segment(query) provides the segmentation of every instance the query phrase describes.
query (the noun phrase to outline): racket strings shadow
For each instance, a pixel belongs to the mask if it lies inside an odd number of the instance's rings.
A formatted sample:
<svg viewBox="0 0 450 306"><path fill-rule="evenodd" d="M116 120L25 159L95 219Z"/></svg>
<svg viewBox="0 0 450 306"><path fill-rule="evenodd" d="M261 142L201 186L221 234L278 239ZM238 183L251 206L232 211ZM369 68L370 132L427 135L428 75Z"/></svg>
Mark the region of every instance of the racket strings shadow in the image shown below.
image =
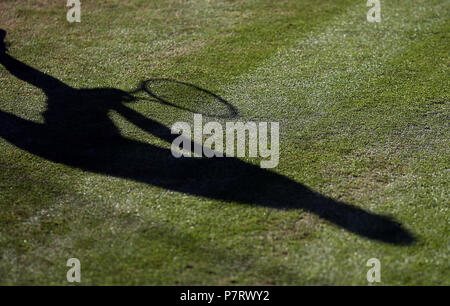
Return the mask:
<svg viewBox="0 0 450 306"><path fill-rule="evenodd" d="M230 103L221 97L208 90L189 83L171 79L163 78L153 78L142 82L137 90L132 92L135 93L142 91L146 92L151 98L150 100L158 103L185 111L201 114L204 116L220 119L235 119L239 117L237 109ZM213 108L214 112L207 112L198 107L207 106L204 108ZM192 104L191 107L185 106L187 104Z"/></svg>

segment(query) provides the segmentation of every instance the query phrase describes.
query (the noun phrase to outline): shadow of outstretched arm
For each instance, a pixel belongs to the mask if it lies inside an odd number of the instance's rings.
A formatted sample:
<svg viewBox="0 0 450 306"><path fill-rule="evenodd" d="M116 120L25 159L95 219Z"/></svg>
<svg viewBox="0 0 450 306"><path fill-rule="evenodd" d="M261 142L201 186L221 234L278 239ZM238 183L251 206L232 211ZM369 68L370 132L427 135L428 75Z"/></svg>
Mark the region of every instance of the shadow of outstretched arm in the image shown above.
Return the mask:
<svg viewBox="0 0 450 306"><path fill-rule="evenodd" d="M5 32L0 29L0 64L4 66L10 73L19 79L41 89L49 96L55 91L64 91L66 92L74 89L57 79L51 76L25 64L17 60L11 56L6 52L5 44L3 40L6 34L1 34L1 31Z"/></svg>
<svg viewBox="0 0 450 306"><path fill-rule="evenodd" d="M114 107L117 112L130 122L146 132L151 134L166 142L171 143L178 135L172 135L170 129L164 125L150 118L144 116L140 113L122 104Z"/></svg>

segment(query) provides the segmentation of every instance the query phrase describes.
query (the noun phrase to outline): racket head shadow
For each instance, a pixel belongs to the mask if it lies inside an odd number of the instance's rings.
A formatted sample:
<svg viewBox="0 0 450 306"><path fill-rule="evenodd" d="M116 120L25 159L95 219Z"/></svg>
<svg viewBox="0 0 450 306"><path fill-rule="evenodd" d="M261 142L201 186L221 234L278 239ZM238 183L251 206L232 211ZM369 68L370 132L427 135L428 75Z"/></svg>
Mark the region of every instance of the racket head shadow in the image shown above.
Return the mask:
<svg viewBox="0 0 450 306"><path fill-rule="evenodd" d="M224 99L208 90L186 82L163 78L156 78L143 81L140 88L147 93L153 100L164 105L167 105L182 110L202 115L207 117L225 119L232 119L238 117L238 111L234 106Z"/></svg>

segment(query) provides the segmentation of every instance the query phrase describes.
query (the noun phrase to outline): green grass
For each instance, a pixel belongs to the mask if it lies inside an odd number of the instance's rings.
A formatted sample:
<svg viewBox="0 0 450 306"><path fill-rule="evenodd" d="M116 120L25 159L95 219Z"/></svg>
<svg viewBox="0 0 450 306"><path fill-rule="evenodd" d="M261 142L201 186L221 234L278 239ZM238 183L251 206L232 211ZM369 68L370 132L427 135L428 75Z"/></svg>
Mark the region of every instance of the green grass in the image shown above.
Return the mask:
<svg viewBox="0 0 450 306"><path fill-rule="evenodd" d="M124 284L169 285L366 285L367 259L379 258L382 266L381 285L450 285L449 236L449 61L450 2L443 0L381 1L381 24L367 23L365 1L270 1L266 0L170 1L83 1L81 23L67 23L65 1L20 1L0 2L0 27L8 31L9 55L76 88L112 87L132 91L143 80L156 77L185 81L207 89L224 98L239 110L240 120L280 121L280 165L273 171L292 179L323 195L396 220L415 237L414 243L406 245L390 244L360 236L302 209L285 210L201 197L122 178L99 174L52 162L18 148L0 138L0 284L49 284L66 285L67 258L79 257L82 267L82 285ZM46 107L46 96L41 90L16 78L0 65L0 110L40 123ZM128 106L168 127L177 121L192 121L192 113L141 100ZM110 115L124 136L167 148L171 146L133 125L112 111ZM245 158L245 162L257 164L258 160Z"/></svg>

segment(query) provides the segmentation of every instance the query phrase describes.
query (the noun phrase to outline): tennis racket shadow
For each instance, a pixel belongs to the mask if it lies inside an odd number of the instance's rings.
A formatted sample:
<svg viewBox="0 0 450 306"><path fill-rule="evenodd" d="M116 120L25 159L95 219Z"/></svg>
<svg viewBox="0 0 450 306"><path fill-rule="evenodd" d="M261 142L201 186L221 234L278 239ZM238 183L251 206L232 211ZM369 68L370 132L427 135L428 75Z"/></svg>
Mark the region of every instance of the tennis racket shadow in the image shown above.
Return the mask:
<svg viewBox="0 0 450 306"><path fill-rule="evenodd" d="M306 186L278 173L264 169L236 158L175 158L168 149L124 137L108 115L109 110L114 110L134 125L170 144L177 135L172 135L169 128L154 119L144 116L126 105L136 100L132 93L113 88L74 88L51 76L21 62L4 52L0 52L0 64L13 75L19 79L43 90L47 98L47 110L43 113L44 123L37 123L0 110L0 137L19 148L25 151L55 163L59 163L95 173L127 179L195 196L229 202L287 210L302 210L312 213L337 226L362 237L387 243L401 245L410 244L415 241L414 236L400 224L390 217L376 214L317 193ZM178 105L179 99L169 99L166 93L171 93L178 86L176 97L181 97L189 92L192 96L205 98L215 100L220 106L223 118L236 118L239 112L226 100L200 87L184 82L166 79L153 79L142 83L139 90L146 90L158 103L183 110L196 111L189 105ZM205 116L210 116L211 106L203 109Z"/></svg>
<svg viewBox="0 0 450 306"><path fill-rule="evenodd" d="M147 93L149 97L147 100L154 102L180 110L203 115L203 116L218 119L237 119L239 116L237 109L230 103L226 100L213 92L190 83L177 80L165 78L152 78L141 82L140 86L129 94L135 94L141 92Z"/></svg>

